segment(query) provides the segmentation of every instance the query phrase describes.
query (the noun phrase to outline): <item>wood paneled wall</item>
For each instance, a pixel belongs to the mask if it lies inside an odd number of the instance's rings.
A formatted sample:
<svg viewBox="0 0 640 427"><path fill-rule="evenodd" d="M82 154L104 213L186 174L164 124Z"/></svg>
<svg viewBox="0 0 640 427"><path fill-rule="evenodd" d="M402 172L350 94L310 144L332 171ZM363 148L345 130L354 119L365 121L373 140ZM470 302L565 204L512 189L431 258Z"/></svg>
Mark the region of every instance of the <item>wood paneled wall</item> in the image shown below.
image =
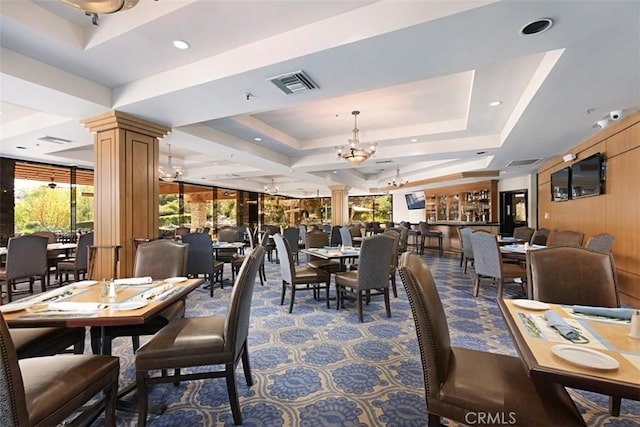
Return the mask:
<svg viewBox="0 0 640 427"><path fill-rule="evenodd" d="M611 125L598 134L567 152L563 153L547 162L538 169L538 223L540 228L547 228L551 230L573 230L583 232L586 240L593 235L607 232L616 238L612 249L617 269L620 294L622 301L640 309L640 191L637 186L640 181L640 110ZM550 202L550 174L598 152L605 153L606 161L606 177L603 195L576 199L562 202ZM565 163L561 157L571 152L578 157L573 162Z"/></svg>

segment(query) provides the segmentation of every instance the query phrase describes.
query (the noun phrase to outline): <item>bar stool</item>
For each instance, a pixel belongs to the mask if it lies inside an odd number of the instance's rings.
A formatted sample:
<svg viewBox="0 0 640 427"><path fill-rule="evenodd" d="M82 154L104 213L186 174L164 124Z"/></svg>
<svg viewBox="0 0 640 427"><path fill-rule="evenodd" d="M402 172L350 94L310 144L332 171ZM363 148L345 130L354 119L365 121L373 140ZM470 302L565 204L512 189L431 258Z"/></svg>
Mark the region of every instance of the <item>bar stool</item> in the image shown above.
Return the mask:
<svg viewBox="0 0 640 427"><path fill-rule="evenodd" d="M424 249L434 249L438 250L439 257L441 257L443 253L443 232L436 230L430 230L426 222L421 221L419 224L419 228L421 240L420 247L420 255L424 255ZM432 238L437 238L437 245L425 245L425 241L428 239L430 240L426 243L430 243Z"/></svg>

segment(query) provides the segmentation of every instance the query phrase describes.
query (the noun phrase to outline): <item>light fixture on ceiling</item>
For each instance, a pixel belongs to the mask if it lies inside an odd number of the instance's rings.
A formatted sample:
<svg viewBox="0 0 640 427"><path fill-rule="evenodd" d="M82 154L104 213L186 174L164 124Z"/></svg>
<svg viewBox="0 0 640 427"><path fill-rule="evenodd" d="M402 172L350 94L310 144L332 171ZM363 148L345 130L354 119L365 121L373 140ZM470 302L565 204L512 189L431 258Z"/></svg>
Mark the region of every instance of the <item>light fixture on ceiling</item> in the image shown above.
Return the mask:
<svg viewBox="0 0 640 427"><path fill-rule="evenodd" d="M401 187L405 185L409 182L408 179L404 179L400 177L399 166L397 166L396 171L396 176L387 182L389 186L397 187Z"/></svg>
<svg viewBox="0 0 640 427"><path fill-rule="evenodd" d="M167 166L160 165L158 169L159 175L159 179L166 182L173 182L181 179L184 173L183 168L179 166L175 166L172 164L171 145L167 142L168 150L168 162Z"/></svg>
<svg viewBox="0 0 640 427"><path fill-rule="evenodd" d="M270 194L276 194L280 191L279 187L275 185L273 177L271 178L271 182L270 184L265 186L264 189L265 193Z"/></svg>
<svg viewBox="0 0 640 427"><path fill-rule="evenodd" d="M190 44L187 41L183 40L174 40L172 43L172 45L176 48L180 50L186 50L190 48Z"/></svg>
<svg viewBox="0 0 640 427"><path fill-rule="evenodd" d="M54 189L58 186L57 185L54 181L54 176L52 176L51 179L50 184L49 182L48 186L50 189Z"/></svg>
<svg viewBox="0 0 640 427"><path fill-rule="evenodd" d="M358 136L359 132L357 125L357 117L361 112L356 110L351 112L354 117L354 125L352 138L348 140L350 146L345 150L343 146L336 147L337 155L338 159L343 159L351 163L360 164L375 154L376 148L376 143L371 143L368 149L362 149L358 147L360 143Z"/></svg>
<svg viewBox="0 0 640 427"><path fill-rule="evenodd" d="M99 14L108 14L133 8L140 0L59 0L63 3L70 6L84 11L87 16L91 17L93 25L99 25Z"/></svg>

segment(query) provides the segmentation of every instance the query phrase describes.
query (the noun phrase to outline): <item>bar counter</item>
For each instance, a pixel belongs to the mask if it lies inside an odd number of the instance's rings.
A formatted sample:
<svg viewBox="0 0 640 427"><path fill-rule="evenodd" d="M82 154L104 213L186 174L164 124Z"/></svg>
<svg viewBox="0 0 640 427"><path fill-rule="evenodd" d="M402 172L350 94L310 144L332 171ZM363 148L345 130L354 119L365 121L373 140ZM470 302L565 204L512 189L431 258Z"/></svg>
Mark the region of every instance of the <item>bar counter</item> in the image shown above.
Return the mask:
<svg viewBox="0 0 640 427"><path fill-rule="evenodd" d="M495 234L499 234L500 226L499 222L476 222L454 221L440 221L436 222L428 222L429 228L432 230L441 231L443 235L443 250L446 252L460 253L461 247L458 235L457 228L461 226L471 227L475 230L483 230ZM419 239L417 233L410 238L415 239Z"/></svg>

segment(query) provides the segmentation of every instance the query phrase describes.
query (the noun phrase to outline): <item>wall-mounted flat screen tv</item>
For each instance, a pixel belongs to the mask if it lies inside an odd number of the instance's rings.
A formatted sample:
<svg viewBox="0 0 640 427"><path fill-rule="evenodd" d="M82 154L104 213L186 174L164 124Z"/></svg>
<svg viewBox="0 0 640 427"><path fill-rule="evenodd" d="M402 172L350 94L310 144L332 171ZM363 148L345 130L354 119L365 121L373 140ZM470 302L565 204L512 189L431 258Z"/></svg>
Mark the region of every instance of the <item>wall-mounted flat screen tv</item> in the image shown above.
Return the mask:
<svg viewBox="0 0 640 427"><path fill-rule="evenodd" d="M425 195L423 191L418 192L414 192L405 194L406 203L409 210L420 209L425 209Z"/></svg>
<svg viewBox="0 0 640 427"><path fill-rule="evenodd" d="M551 174L551 201L565 201L570 199L570 182L571 172L570 167L566 167L562 169Z"/></svg>
<svg viewBox="0 0 640 427"><path fill-rule="evenodd" d="M578 198L598 195L603 193L604 169L604 161L602 153L596 153L580 161L573 164L571 168L571 198Z"/></svg>

